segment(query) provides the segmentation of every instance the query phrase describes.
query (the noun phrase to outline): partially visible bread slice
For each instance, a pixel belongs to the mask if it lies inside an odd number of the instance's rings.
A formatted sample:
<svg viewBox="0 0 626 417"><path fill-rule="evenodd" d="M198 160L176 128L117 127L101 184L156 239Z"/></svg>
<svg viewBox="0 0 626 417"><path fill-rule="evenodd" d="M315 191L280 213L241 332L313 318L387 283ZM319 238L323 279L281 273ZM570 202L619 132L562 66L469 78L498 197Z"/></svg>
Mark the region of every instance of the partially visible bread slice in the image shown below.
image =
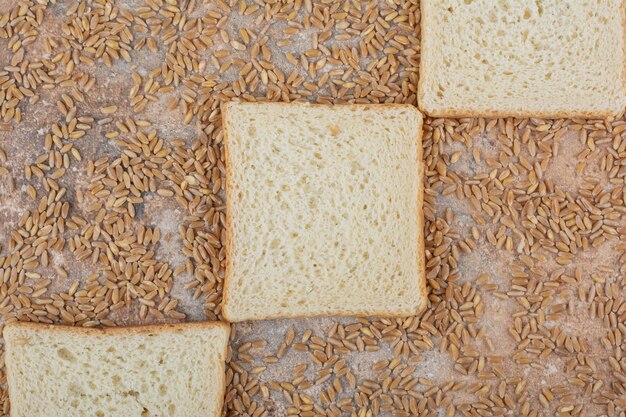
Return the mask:
<svg viewBox="0 0 626 417"><path fill-rule="evenodd" d="M625 0L421 0L421 58L418 97L419 108L432 116L443 117L537 117L552 118L575 117L600 118L621 113L626 105Z"/></svg>
<svg viewBox="0 0 626 417"><path fill-rule="evenodd" d="M225 133L227 179L227 227L229 231L223 313L229 321L307 316L348 315L402 316L416 314L426 304L423 234L423 172L421 134L422 116L414 107L407 105L321 105L232 102L222 108Z"/></svg>
<svg viewBox="0 0 626 417"><path fill-rule="evenodd" d="M76 416L113 417L117 416L134 417L220 417L225 387L224 361L231 327L223 323L214 322L120 328L92 329L24 323L9 324L5 328L3 334L5 342L7 374L12 417L61 417Z"/></svg>

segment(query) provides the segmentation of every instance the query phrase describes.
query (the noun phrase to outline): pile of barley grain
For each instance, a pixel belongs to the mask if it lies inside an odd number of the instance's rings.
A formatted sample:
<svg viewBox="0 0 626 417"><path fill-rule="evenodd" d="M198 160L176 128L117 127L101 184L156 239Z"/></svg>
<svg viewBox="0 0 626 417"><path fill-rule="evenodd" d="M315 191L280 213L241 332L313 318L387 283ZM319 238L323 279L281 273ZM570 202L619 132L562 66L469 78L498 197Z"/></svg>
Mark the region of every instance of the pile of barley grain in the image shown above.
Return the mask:
<svg viewBox="0 0 626 417"><path fill-rule="evenodd" d="M93 326L219 318L224 269L225 203L220 103L231 99L339 103L416 103L419 56L419 5L417 0L354 1L308 0L134 0L22 1L0 3L0 321L18 320ZM626 202L626 117L605 120L473 119L426 119L424 147L426 174L425 227L429 308L418 316L400 319L325 319L248 323L235 326L228 360L226 416L359 417L382 416L626 416ZM1 393L4 416L10 409L4 384Z"/></svg>

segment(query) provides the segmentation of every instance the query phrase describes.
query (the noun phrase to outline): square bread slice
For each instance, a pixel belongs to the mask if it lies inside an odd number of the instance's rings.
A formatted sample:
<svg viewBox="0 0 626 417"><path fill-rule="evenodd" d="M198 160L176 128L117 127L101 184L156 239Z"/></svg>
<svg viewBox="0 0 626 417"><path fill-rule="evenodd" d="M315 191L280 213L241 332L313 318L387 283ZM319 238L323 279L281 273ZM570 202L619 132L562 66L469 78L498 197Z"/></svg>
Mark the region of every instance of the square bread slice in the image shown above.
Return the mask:
<svg viewBox="0 0 626 417"><path fill-rule="evenodd" d="M423 217L422 207L424 170L421 139L422 116L415 107L407 105L320 105L276 103L242 103L230 102L222 108L226 152L227 200L227 260L224 290L223 315L229 321L311 316L348 315L406 316L417 313L426 303L424 266Z"/></svg>
<svg viewBox="0 0 626 417"><path fill-rule="evenodd" d="M560 118L570 117L601 118L621 113L626 105L625 0L421 0L421 57L418 102L421 110L434 117L527 117Z"/></svg>
<svg viewBox="0 0 626 417"><path fill-rule="evenodd" d="M225 360L230 327L220 322L197 323L96 329L26 323L8 324L3 332L5 342L7 375L12 417L57 417L80 416L109 417L119 416L132 417L221 417L225 383Z"/></svg>

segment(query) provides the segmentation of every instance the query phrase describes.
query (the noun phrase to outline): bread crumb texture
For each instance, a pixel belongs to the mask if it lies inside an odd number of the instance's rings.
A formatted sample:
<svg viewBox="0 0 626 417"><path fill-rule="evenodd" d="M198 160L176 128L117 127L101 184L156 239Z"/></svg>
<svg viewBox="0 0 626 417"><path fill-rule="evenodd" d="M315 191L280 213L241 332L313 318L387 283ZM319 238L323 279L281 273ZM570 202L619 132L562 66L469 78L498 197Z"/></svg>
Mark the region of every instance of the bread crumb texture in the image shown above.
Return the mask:
<svg viewBox="0 0 626 417"><path fill-rule="evenodd" d="M463 116L468 115L523 115L535 117L609 116L621 112L626 104L626 91L624 43L624 8L622 0L537 0L529 1L507 0L423 0L422 5L422 42L420 96L420 107L431 115Z"/></svg>
<svg viewBox="0 0 626 417"><path fill-rule="evenodd" d="M225 123L229 172L228 176L232 265L227 274L225 313L228 319L235 321L273 317L342 314L408 314L416 312L425 301L421 286L424 265L419 254L422 250L422 224L418 217L422 197L421 134L421 114L412 106L373 107L369 106L323 106L271 104L233 104L226 111Z"/></svg>
<svg viewBox="0 0 626 417"><path fill-rule="evenodd" d="M122 416L135 417L221 417L221 407L224 390L224 364L229 333L227 326L185 326L132 328L127 331L106 332L67 327L55 327L44 325L15 325L5 328L6 357L12 402L11 417Z"/></svg>

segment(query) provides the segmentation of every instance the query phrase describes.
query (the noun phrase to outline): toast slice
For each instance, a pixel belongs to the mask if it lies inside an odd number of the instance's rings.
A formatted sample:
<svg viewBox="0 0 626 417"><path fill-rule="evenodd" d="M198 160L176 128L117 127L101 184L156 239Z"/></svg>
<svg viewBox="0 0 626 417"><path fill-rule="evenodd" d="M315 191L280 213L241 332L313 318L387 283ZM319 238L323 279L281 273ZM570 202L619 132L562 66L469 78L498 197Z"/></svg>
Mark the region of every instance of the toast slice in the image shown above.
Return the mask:
<svg viewBox="0 0 626 417"><path fill-rule="evenodd" d="M421 0L421 57L418 102L421 110L434 117L480 117L603 118L621 113L626 105L626 54L625 50L626 4L625 0L536 0Z"/></svg>
<svg viewBox="0 0 626 417"><path fill-rule="evenodd" d="M93 329L25 323L8 324L3 331L6 348L6 364L12 417L122 416L135 417L170 416L193 417L221 417L225 387L225 360L230 327L220 322Z"/></svg>
<svg viewBox="0 0 626 417"><path fill-rule="evenodd" d="M247 320L289 317L343 315L407 316L417 313L426 303L422 202L424 169L421 139L422 116L415 107L408 105L322 105L271 103L241 103L231 102L222 107L226 149L227 193L227 262L224 290L223 313L227 320L235 322Z"/></svg>

